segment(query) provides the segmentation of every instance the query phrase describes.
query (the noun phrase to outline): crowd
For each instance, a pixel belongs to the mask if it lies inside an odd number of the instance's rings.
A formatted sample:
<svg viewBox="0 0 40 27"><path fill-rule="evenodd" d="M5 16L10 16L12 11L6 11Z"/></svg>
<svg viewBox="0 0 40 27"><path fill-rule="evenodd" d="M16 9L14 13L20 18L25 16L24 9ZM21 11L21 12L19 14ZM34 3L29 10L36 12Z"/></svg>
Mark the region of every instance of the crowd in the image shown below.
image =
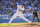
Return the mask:
<svg viewBox="0 0 40 27"><path fill-rule="evenodd" d="M19 4L19 5L23 3L25 4L25 10L28 9L32 9L29 11L23 12L26 14L30 13L31 15L34 9L38 11L40 14L40 0L39 1L37 0L1 0L0 3L0 18L4 17L5 18L11 18L12 15L15 14L15 13L17 9L17 5L14 4Z"/></svg>

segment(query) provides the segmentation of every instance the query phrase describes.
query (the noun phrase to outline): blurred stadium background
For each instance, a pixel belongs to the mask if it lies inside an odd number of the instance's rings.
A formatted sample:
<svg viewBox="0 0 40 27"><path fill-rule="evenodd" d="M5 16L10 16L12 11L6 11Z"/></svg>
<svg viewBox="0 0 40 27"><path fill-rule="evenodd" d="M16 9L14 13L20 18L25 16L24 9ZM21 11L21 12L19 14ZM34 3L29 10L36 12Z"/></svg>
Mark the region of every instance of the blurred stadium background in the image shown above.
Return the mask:
<svg viewBox="0 0 40 27"><path fill-rule="evenodd" d="M14 4L19 4L19 5L23 3L25 4L25 10L23 14L25 17L31 21L32 21L33 17L33 11L34 9L37 10L37 11L39 15L39 20L40 18L40 0L0 0L0 23L8 23L12 16L13 15L14 15L17 9L17 6ZM27 22L25 21L19 17L18 16L15 20L14 18L14 22L13 20L12 23L18 23ZM34 22L38 22L37 19L38 18L35 18ZM32 9L30 11L26 11L26 9Z"/></svg>

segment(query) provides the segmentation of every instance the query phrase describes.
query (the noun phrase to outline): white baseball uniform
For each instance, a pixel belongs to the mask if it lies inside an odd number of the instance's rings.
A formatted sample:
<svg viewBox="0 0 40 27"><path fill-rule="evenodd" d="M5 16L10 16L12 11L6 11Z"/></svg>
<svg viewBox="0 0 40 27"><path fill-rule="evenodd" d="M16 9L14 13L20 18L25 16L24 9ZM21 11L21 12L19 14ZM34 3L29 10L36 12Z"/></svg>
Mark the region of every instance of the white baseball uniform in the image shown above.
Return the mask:
<svg viewBox="0 0 40 27"><path fill-rule="evenodd" d="M22 9L21 5L17 5L17 10L15 14L14 14L9 22L10 24L13 20L14 19L18 16L24 20L30 23L33 23L27 19L23 16L22 11L26 10L24 8L24 6Z"/></svg>

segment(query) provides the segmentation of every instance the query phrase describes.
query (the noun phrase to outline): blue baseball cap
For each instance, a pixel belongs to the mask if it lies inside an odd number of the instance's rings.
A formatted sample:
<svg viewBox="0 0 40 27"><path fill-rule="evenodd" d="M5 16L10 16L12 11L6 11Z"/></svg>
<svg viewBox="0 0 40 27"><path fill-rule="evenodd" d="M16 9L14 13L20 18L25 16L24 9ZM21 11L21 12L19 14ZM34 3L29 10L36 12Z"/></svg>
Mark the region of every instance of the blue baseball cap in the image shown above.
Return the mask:
<svg viewBox="0 0 40 27"><path fill-rule="evenodd" d="M24 3L21 4L24 5Z"/></svg>

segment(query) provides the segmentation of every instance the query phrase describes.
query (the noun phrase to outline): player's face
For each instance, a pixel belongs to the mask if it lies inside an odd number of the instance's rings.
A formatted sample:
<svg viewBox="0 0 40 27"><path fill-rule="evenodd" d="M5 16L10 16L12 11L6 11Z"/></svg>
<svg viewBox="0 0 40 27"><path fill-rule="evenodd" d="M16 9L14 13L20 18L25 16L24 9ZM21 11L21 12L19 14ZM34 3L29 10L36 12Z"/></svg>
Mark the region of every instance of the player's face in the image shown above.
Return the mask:
<svg viewBox="0 0 40 27"><path fill-rule="evenodd" d="M34 11L35 13L35 10Z"/></svg>
<svg viewBox="0 0 40 27"><path fill-rule="evenodd" d="M21 6L24 7L24 5Z"/></svg>

